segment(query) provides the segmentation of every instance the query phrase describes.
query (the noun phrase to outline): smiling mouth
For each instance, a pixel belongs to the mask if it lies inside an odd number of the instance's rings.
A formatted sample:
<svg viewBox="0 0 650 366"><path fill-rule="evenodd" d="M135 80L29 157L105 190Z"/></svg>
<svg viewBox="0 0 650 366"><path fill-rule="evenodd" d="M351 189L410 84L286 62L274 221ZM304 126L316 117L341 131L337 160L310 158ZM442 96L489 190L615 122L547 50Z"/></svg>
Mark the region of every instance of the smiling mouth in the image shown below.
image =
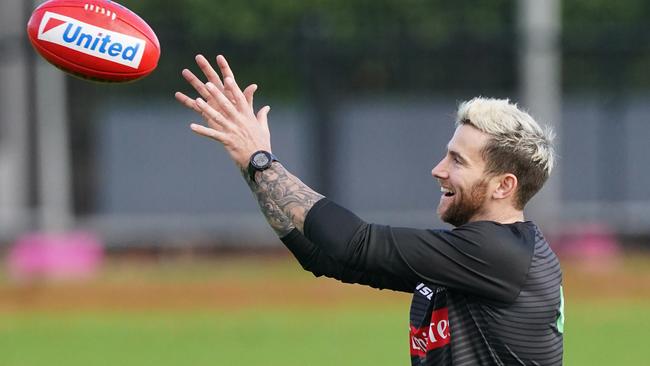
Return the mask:
<svg viewBox="0 0 650 366"><path fill-rule="evenodd" d="M441 191L445 197L451 197L455 195L455 192L447 188L443 187L441 187Z"/></svg>

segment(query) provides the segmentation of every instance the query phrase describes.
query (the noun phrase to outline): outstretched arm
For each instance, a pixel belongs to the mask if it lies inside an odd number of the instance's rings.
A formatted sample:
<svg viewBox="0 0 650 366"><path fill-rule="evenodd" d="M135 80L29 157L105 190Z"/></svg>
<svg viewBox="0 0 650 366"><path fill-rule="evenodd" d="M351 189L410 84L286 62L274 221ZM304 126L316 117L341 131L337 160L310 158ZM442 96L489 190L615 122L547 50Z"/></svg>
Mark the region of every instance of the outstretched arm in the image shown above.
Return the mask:
<svg viewBox="0 0 650 366"><path fill-rule="evenodd" d="M306 215L315 203L324 197L311 189L288 171L278 162L274 162L269 169L259 172L251 179L247 171L248 161L253 152L260 150L271 151L270 136L267 121L268 106L263 108L255 115L253 111L253 97L257 85L250 85L242 92L235 83L234 76L225 59L221 56L217 56L217 62L224 77L223 81L204 57L199 55L195 60L208 80L205 84L186 68L181 74L199 94L201 98L193 99L180 92L175 94L177 100L203 117L205 125L192 124L191 129L198 134L221 142L238 167L256 198L266 220L305 269L317 276L325 276L335 278L347 283L365 284L377 288L387 288L400 291L410 292L414 285L410 282L397 277L352 269L327 254L303 235Z"/></svg>
<svg viewBox="0 0 650 366"><path fill-rule="evenodd" d="M242 93L234 78L234 74L223 56L217 56L217 63L224 78L223 82L204 57L197 56L197 63L208 79L207 84L202 82L188 70L183 70L183 76L202 97L193 99L180 92L176 92L176 99L184 105L200 114L205 125L192 123L190 128L199 135L211 138L221 143L239 168L257 199L263 213L271 226L279 236L287 235L294 227L303 233L305 218L311 207L324 196L314 191L285 169L280 163L276 162L267 170L256 173L254 182L248 178L247 169L250 157L255 152L259 150L271 151L270 134L267 117L270 107L266 105L255 115L253 105L253 95L256 89L255 85L248 86Z"/></svg>

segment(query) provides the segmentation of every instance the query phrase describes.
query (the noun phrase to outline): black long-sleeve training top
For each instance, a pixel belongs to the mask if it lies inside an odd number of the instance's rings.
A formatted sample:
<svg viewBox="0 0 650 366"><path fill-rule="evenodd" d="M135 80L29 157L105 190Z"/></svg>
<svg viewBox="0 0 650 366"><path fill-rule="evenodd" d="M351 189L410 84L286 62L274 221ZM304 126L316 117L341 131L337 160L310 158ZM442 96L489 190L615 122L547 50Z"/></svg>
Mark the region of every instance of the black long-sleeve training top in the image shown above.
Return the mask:
<svg viewBox="0 0 650 366"><path fill-rule="evenodd" d="M530 221L504 224L488 221L471 222L451 230L425 230L392 227L366 223L355 215L327 199L322 199L313 206L306 218L303 235L296 229L281 239L304 268L318 276L332 277L344 282L368 285L372 287L413 293L410 314L410 353L412 365L561 365L563 353L563 322L562 275L558 260L535 224Z"/></svg>

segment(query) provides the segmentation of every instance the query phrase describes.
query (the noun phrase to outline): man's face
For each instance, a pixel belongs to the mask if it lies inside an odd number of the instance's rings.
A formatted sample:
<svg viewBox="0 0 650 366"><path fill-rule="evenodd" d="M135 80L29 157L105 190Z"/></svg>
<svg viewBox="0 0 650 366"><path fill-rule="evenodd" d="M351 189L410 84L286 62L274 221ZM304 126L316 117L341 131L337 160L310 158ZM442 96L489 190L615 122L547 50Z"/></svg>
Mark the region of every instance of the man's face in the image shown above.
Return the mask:
<svg viewBox="0 0 650 366"><path fill-rule="evenodd" d="M432 175L439 181L442 193L437 211L442 221L449 223L455 226L459 226L468 222L482 213L488 196L488 180L484 173L485 163L480 151L489 139L488 135L469 125L461 125L456 130L447 147L447 154L432 171Z"/></svg>

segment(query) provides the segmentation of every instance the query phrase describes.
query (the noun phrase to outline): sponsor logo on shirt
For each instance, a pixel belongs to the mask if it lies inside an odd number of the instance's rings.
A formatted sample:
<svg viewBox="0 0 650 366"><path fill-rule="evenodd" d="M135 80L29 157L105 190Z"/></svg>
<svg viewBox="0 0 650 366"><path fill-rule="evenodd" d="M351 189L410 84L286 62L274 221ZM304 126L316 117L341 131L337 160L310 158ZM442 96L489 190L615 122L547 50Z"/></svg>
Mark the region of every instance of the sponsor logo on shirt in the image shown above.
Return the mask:
<svg viewBox="0 0 650 366"><path fill-rule="evenodd" d="M434 290L433 290L428 287L423 283L421 283L417 285L416 289L420 294L424 296L429 300L431 300L433 295L442 292L446 290L446 288L442 287L438 287Z"/></svg>
<svg viewBox="0 0 650 366"><path fill-rule="evenodd" d="M410 327L410 352L411 356L425 357L427 352L447 345L450 341L450 329L448 317L448 308L445 307L432 312L430 325L420 328Z"/></svg>

